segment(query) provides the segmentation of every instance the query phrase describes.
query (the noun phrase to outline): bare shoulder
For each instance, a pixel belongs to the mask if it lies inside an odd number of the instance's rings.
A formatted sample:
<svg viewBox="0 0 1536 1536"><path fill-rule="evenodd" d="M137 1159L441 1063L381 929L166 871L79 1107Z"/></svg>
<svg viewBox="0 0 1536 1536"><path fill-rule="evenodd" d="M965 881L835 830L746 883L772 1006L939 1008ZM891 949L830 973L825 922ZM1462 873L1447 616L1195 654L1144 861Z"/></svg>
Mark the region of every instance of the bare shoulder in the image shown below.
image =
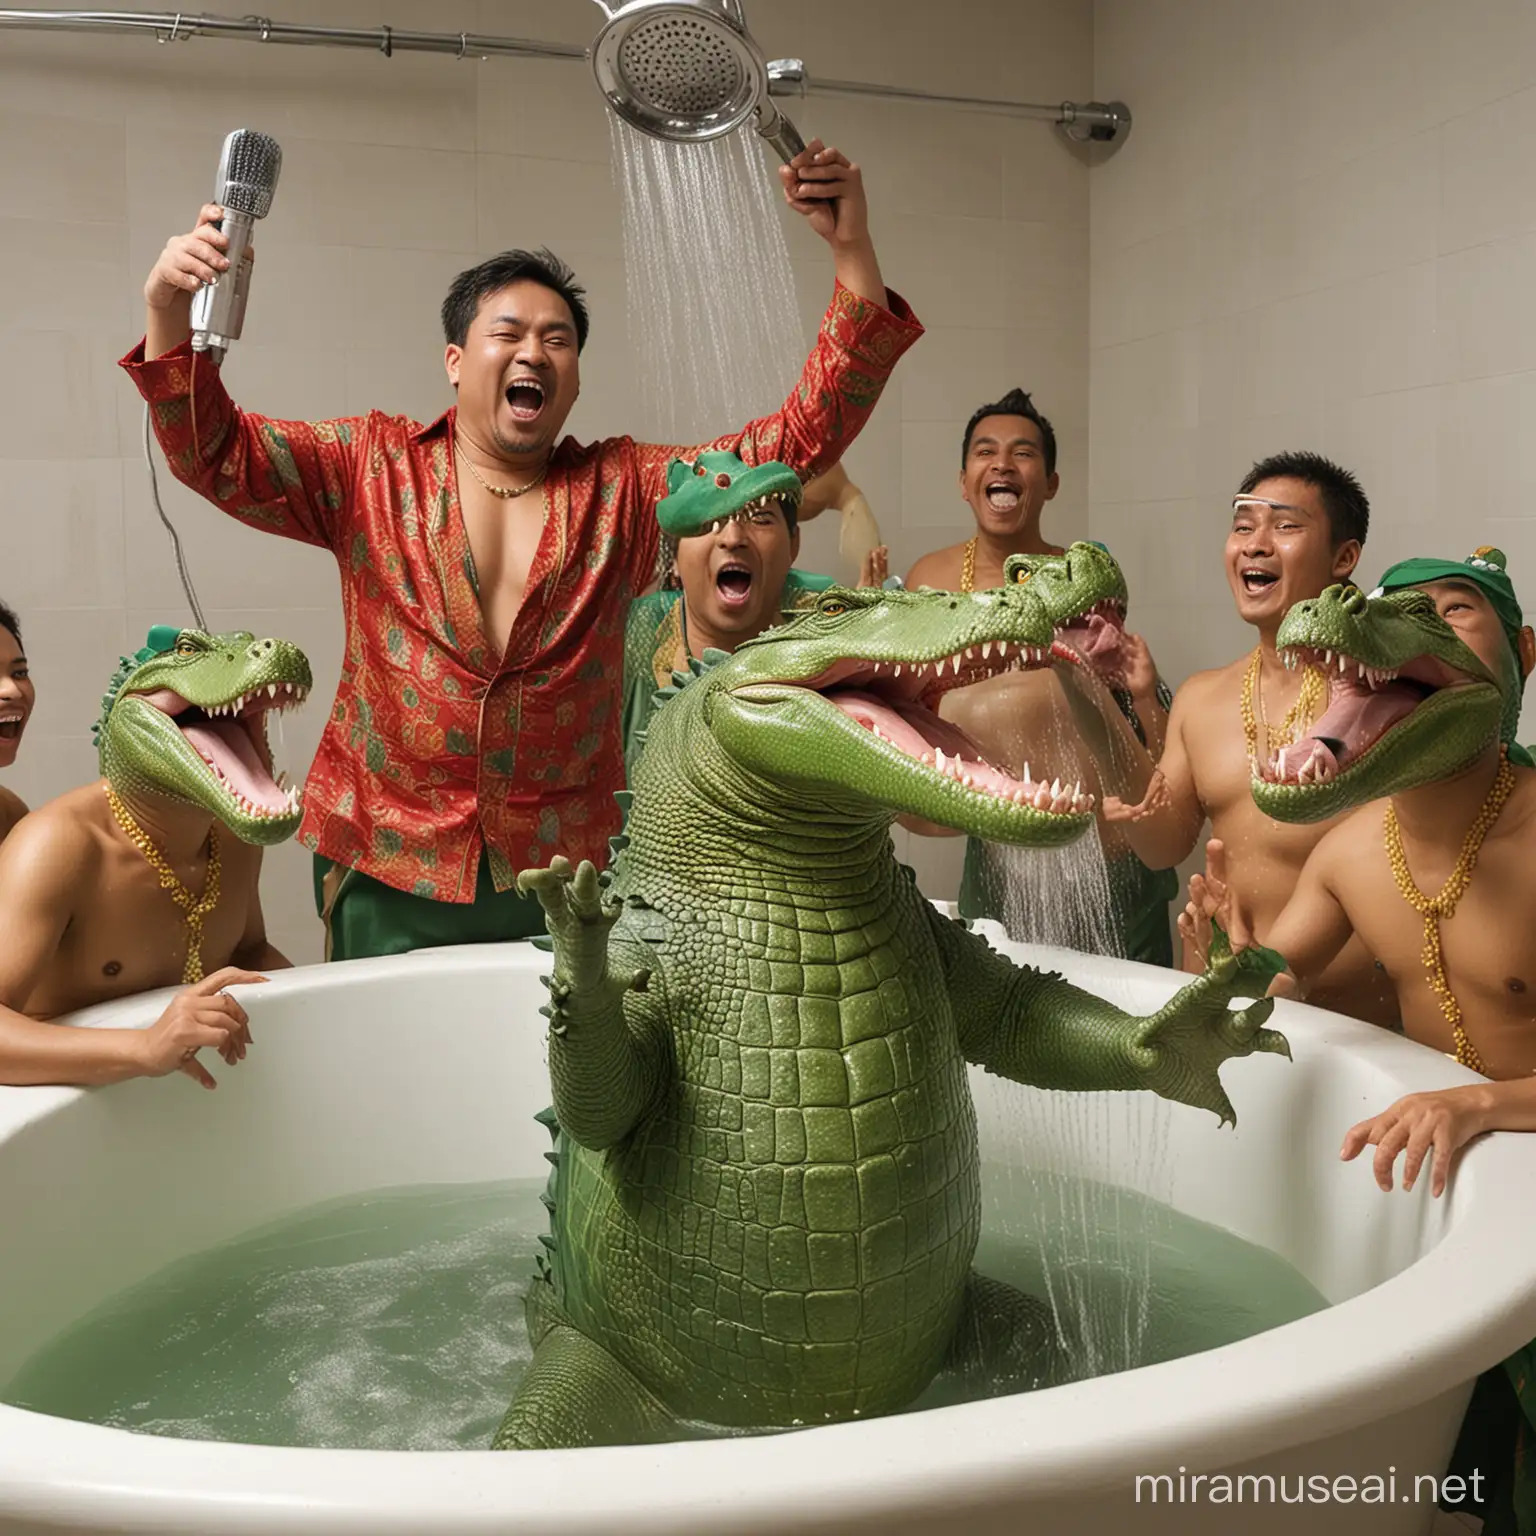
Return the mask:
<svg viewBox="0 0 1536 1536"><path fill-rule="evenodd" d="M99 800L94 785L68 792L22 817L0 848L0 885L6 901L23 899L29 890L56 890L90 878L99 863L101 846Z"/></svg>
<svg viewBox="0 0 1536 1536"><path fill-rule="evenodd" d="M18 795L3 786L0 786L0 840L4 839L10 832L28 813L28 806Z"/></svg>
<svg viewBox="0 0 1536 1536"><path fill-rule="evenodd" d="M1316 870L1328 877L1360 869L1363 854L1383 848L1382 836L1384 801L1371 801L1346 813L1324 833L1308 856L1308 863L1315 866Z"/></svg>
<svg viewBox="0 0 1536 1536"><path fill-rule="evenodd" d="M933 551L921 557L913 566L905 579L906 587L914 589L925 585L940 590L952 590L958 585L965 545L960 543Z"/></svg>
<svg viewBox="0 0 1536 1536"><path fill-rule="evenodd" d="M1225 666L1193 673L1180 685L1174 695L1172 713L1182 721L1201 714L1216 704L1228 701L1240 686L1245 662L1240 660Z"/></svg>

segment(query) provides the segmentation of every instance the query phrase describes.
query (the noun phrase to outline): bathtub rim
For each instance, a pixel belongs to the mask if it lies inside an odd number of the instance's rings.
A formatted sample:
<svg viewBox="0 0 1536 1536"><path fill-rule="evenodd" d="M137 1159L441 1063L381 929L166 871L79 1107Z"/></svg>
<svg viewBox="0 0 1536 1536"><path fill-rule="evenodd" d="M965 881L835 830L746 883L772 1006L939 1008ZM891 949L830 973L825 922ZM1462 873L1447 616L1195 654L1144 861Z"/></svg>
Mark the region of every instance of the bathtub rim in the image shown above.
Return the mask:
<svg viewBox="0 0 1536 1536"><path fill-rule="evenodd" d="M878 1512L1129 1487L1137 1475L1236 1466L1425 1405L1495 1364L1536 1334L1536 1292L1517 1275L1536 1275L1536 1232L1528 1229L1528 1196L1536 1139L1503 1132L1466 1149L1453 1188L1453 1215L1437 1245L1386 1282L1292 1324L1213 1350L1052 1391L779 1435L667 1446L522 1453L325 1450L174 1440L59 1419L0 1404L0 1514L142 1519L168 1530L260 1528L261 1511L294 1504L327 1529L407 1532L454 1519L457 1529L489 1528L514 1511L530 1520L559 1520L569 1531L679 1529L679 1520L725 1521L725 1504L739 1520L789 1519L805 1506ZM1294 1036L1349 1049L1397 1079L1403 1093L1479 1080L1447 1059L1380 1030L1295 1004L1281 1004L1275 1023ZM521 942L279 971L257 994L318 994L365 974L378 977L541 968L548 958ZM0 1143L26 1124L61 1111L94 1089L0 1089ZM170 993L161 991L88 1010L77 1022L99 1026L149 1023ZM1092 963L1152 977L1170 994L1180 982L1175 973L1093 957ZM1070 956L1043 948L1008 946L1031 963L1058 966ZM1304 1355L1295 1330L1309 1329Z"/></svg>

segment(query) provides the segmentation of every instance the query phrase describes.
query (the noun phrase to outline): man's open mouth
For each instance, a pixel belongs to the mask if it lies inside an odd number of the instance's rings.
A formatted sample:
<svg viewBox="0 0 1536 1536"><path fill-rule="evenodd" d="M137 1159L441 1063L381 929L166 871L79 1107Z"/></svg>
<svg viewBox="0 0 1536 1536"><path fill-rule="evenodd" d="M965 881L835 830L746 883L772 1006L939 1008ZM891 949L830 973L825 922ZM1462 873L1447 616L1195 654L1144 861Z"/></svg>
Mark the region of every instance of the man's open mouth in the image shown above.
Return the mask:
<svg viewBox="0 0 1536 1536"><path fill-rule="evenodd" d="M218 785L244 814L257 819L290 816L300 809L299 787L285 785L286 773L273 778L273 759L266 733L266 715L298 707L307 698L308 688L288 683L268 683L221 705L197 706L169 688L131 695L169 716L209 770Z"/></svg>
<svg viewBox="0 0 1536 1536"><path fill-rule="evenodd" d="M1307 647L1288 647L1279 654L1286 667L1318 666L1327 680L1329 693L1325 711L1306 728L1306 734L1293 745L1265 755L1263 745L1253 765L1254 777L1276 784L1323 784L1356 763L1432 696L1447 689L1476 684L1479 680L1432 656L1419 656L1398 669L1377 669L1337 651Z"/></svg>
<svg viewBox="0 0 1536 1536"><path fill-rule="evenodd" d="M19 739L26 723L26 712L18 709L0 711L0 741L15 741Z"/></svg>
<svg viewBox="0 0 1536 1536"><path fill-rule="evenodd" d="M716 595L727 608L742 608L749 602L754 582L753 572L744 564L734 561L726 561L717 572L715 579Z"/></svg>
<svg viewBox="0 0 1536 1536"><path fill-rule="evenodd" d="M1116 600L1106 599L1094 605L1082 614L1056 627L1052 653L1059 659L1077 665L1085 665L1109 686L1120 686L1125 680L1125 607Z"/></svg>
<svg viewBox="0 0 1536 1536"><path fill-rule="evenodd" d="M520 376L511 381L504 394L513 416L519 421L530 422L537 418L543 408L546 396L543 383L535 378Z"/></svg>
<svg viewBox="0 0 1536 1536"><path fill-rule="evenodd" d="M984 494L989 506L995 511L1002 513L1012 512L1016 509L1021 499L1020 487L1008 480L995 480L985 483Z"/></svg>
<svg viewBox="0 0 1536 1536"><path fill-rule="evenodd" d="M1048 649L1006 642L982 642L936 661L899 662L849 658L837 662L817 676L782 685L813 690L884 744L978 796L1058 815L1081 815L1093 810L1093 797L1083 793L1079 784L1064 785L1058 780L1035 779L1027 763L1022 777L1016 777L988 762L980 748L962 729L938 716L937 707L944 693L1009 671L1038 669L1051 665ZM749 696L758 683L740 691Z"/></svg>
<svg viewBox="0 0 1536 1536"><path fill-rule="evenodd" d="M1262 595L1279 582L1279 574L1253 565L1241 569L1239 573L1243 590L1249 595Z"/></svg>

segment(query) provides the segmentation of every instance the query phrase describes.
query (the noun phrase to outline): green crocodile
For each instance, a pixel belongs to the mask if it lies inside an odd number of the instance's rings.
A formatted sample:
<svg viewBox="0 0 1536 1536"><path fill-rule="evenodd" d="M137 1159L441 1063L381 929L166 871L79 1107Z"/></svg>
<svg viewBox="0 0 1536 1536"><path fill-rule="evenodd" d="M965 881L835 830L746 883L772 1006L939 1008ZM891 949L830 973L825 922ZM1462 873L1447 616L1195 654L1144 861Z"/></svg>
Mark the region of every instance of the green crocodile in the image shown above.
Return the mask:
<svg viewBox="0 0 1536 1536"><path fill-rule="evenodd" d="M689 1424L768 1429L891 1412L910 1404L947 1365L982 1394L1029 1388L1048 1376L1055 1324L1043 1304L971 1271L979 1226L978 1142L966 1062L1045 1089L1146 1090L1235 1119L1217 1070L1230 1057L1289 1050L1260 999L1283 961L1265 950L1223 955L1152 1018L1135 1018L1052 975L1018 967L924 900L890 848L892 818L905 811L989 838L1039 846L1065 842L1087 828L1091 806L1057 785L1019 781L982 762L976 748L933 710L942 692L1011 667L1047 664L1052 621L1024 586L967 594L827 590L810 610L675 679L636 765L612 876L560 861L519 878L545 904L552 949L549 1056L553 1092L549 1254L527 1298L534 1357L494 1442L505 1449L654 1441L689 1434Z"/></svg>
<svg viewBox="0 0 1536 1536"><path fill-rule="evenodd" d="M241 632L213 635L195 629L155 626L136 656L122 658L103 698L101 716L93 727L103 776L118 792L143 792L168 796L211 812L245 843L271 845L292 837L302 817L299 791L274 780L266 724L269 713L299 706L312 688L312 673L305 654L291 643Z"/></svg>
<svg viewBox="0 0 1536 1536"><path fill-rule="evenodd" d="M1440 617L1430 594L1408 587L1369 597L1352 583L1329 587L1319 597L1294 604L1276 635L1276 649L1286 666L1320 665L1329 687L1328 704L1301 741L1253 762L1252 793L1258 808L1278 821L1304 823L1334 816L1366 802L1448 778L1469 766L1497 739L1511 740L1519 716L1520 690L1514 655L1510 656L1511 677L1497 678Z"/></svg>

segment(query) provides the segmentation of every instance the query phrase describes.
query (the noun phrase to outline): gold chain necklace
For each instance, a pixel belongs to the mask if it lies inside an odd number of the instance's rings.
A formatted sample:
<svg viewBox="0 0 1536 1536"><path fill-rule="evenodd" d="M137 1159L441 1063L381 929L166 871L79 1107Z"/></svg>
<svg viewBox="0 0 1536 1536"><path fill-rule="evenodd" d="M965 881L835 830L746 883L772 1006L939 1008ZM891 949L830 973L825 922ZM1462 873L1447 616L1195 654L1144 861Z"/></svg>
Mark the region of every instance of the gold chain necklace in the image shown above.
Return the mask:
<svg viewBox="0 0 1536 1536"><path fill-rule="evenodd" d="M1436 897L1430 899L1419 890L1409 870L1394 805L1389 798L1384 817L1384 838L1388 860L1400 892L1412 907L1424 916L1424 944L1421 956L1429 983L1452 1030L1457 1062L1489 1077L1486 1065L1464 1029L1461 1010L1447 980L1441 948L1439 919L1450 919L1469 884L1482 845L1516 783L1514 771L1502 751L1498 774L1464 841L1457 863Z"/></svg>
<svg viewBox="0 0 1536 1536"><path fill-rule="evenodd" d="M974 536L966 543L961 576L960 592L970 593L973 589L976 556L978 544L978 537Z"/></svg>
<svg viewBox="0 0 1536 1536"><path fill-rule="evenodd" d="M1311 723L1327 692L1324 674L1319 666L1309 665L1305 670L1299 695L1279 726L1272 732L1266 718L1264 721L1268 747L1286 747L1293 744L1300 730ZM1240 710L1248 755L1253 758L1257 753L1258 725L1255 715L1254 701L1257 696L1259 719L1263 718L1264 707L1260 682L1262 650L1256 647L1244 679L1241 695Z"/></svg>
<svg viewBox="0 0 1536 1536"><path fill-rule="evenodd" d="M195 983L204 977L201 955L203 923L216 907L220 897L220 863L218 829L216 823L210 827L208 863L204 891L199 899L184 885L156 846L138 825L108 782L104 787L112 813L124 833L158 874L161 887L169 891L176 904L184 909L184 921L188 930L188 951L182 978L183 984Z"/></svg>
<svg viewBox="0 0 1536 1536"><path fill-rule="evenodd" d="M497 498L504 500L514 499L527 493L543 482L548 472L548 462L532 480L520 487L500 487L490 484L481 474L459 445L455 436L454 448L458 457L469 469L472 475L484 489Z"/></svg>

